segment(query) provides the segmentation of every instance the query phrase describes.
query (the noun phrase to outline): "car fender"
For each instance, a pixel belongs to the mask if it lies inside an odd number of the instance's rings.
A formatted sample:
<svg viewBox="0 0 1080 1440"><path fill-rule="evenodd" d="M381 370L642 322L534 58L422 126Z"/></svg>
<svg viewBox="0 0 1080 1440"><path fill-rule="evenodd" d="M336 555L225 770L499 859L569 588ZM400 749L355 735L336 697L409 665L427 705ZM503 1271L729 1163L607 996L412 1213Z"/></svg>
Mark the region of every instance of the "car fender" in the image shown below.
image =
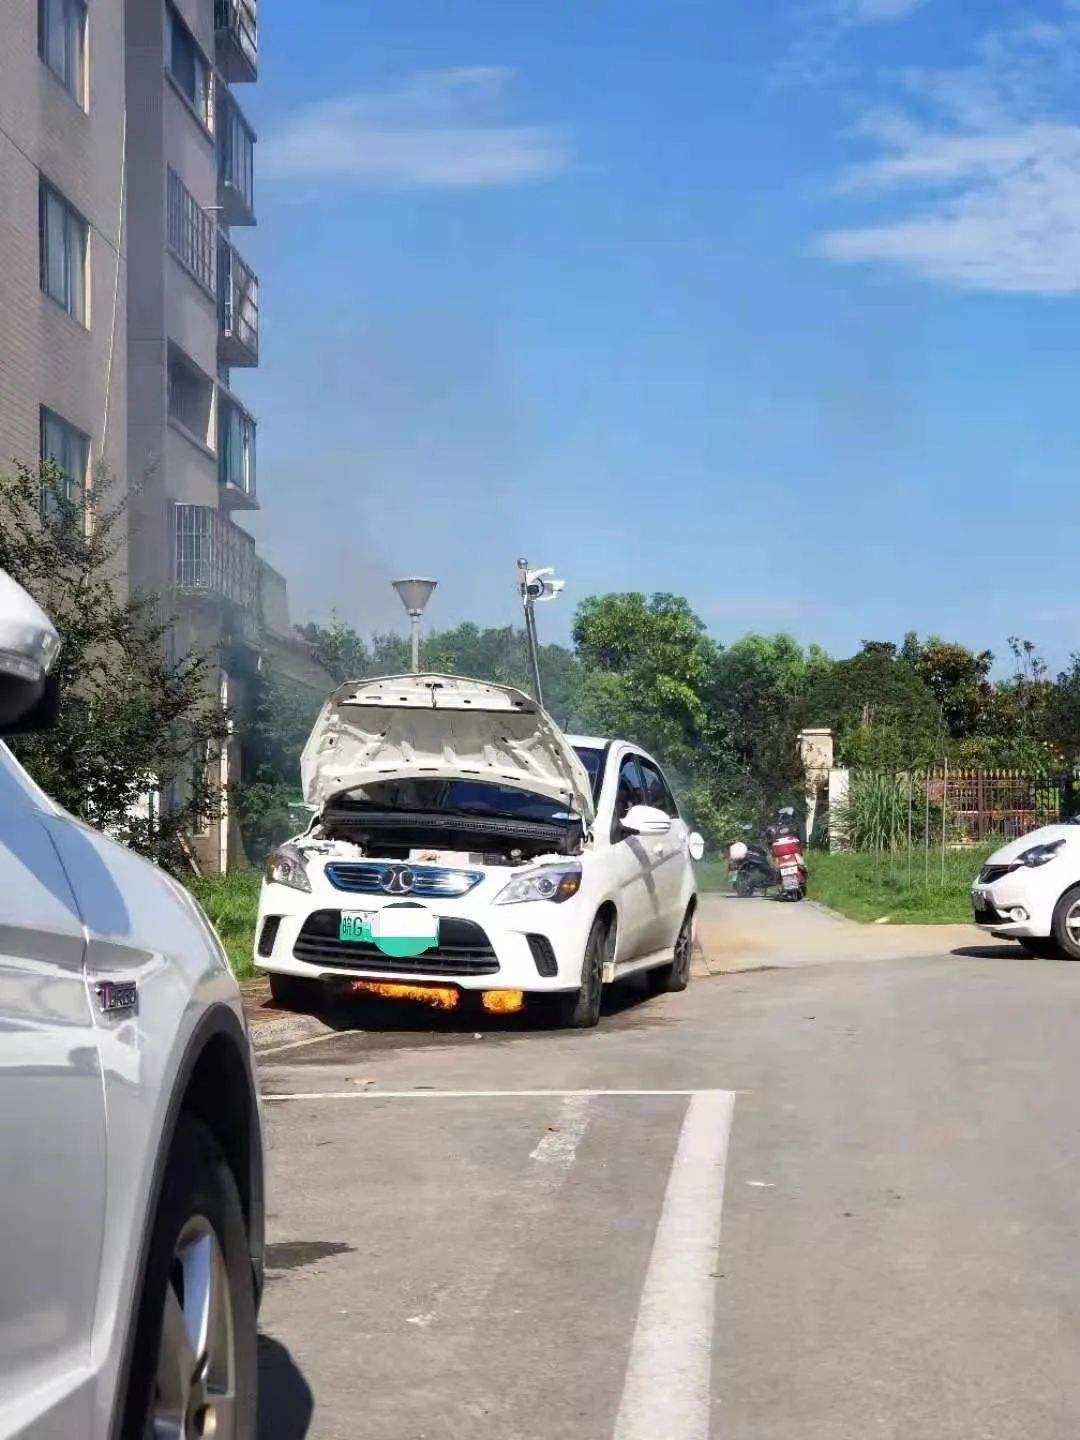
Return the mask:
<svg viewBox="0 0 1080 1440"><path fill-rule="evenodd" d="M142 1296L142 1283L165 1172L180 1114L187 1107L197 1070L214 1045L227 1045L249 1079L248 1163L245 1174L235 1176L245 1202L257 1295L262 1288L265 1206L260 1115L251 1044L241 1019L230 1005L218 1003L202 1010L190 1006L186 1014L187 1034L177 1045L178 1060L168 1085L161 1086L153 1122L156 1143L143 1170L143 1181L130 1199L128 1235L138 1234L138 1243L126 1247L124 1272L116 1289L116 1323L99 1327L109 1335L109 1350L98 1363L99 1399L95 1433L104 1440L120 1440L129 1373Z"/></svg>

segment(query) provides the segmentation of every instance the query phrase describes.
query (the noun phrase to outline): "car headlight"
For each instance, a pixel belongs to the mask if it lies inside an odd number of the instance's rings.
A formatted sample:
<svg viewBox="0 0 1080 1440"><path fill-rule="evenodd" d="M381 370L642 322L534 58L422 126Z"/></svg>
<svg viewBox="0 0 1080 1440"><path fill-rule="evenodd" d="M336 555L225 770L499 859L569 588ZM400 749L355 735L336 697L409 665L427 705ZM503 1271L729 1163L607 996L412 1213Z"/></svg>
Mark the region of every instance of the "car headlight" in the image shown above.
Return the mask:
<svg viewBox="0 0 1080 1440"><path fill-rule="evenodd" d="M562 867L550 866L523 873L508 883L494 899L494 904L508 904L532 901L550 901L561 903L575 895L581 887L581 867L576 865Z"/></svg>
<svg viewBox="0 0 1080 1440"><path fill-rule="evenodd" d="M1062 838L1053 842L1036 846L1023 852L1018 858L1020 863L1029 868L1036 868L1045 864L1052 860L1064 846L1066 840Z"/></svg>
<svg viewBox="0 0 1080 1440"><path fill-rule="evenodd" d="M311 888L303 856L295 846L285 844L271 853L267 860L265 870L265 880L269 883L278 883L310 894Z"/></svg>

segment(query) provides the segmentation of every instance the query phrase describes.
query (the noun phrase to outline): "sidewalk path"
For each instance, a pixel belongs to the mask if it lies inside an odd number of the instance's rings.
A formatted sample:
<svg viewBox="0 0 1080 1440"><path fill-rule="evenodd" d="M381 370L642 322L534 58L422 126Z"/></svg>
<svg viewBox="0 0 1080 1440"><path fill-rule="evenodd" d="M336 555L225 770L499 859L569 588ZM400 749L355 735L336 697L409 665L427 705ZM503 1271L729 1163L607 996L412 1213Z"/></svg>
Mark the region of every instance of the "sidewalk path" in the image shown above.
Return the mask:
<svg viewBox="0 0 1080 1440"><path fill-rule="evenodd" d="M948 952L964 946L987 947L989 939L973 925L867 925L843 918L808 901L800 903L784 902L769 898L740 899L726 894L703 894L698 923L699 952L697 974L716 973L772 967L790 967L827 962L895 959Z"/></svg>

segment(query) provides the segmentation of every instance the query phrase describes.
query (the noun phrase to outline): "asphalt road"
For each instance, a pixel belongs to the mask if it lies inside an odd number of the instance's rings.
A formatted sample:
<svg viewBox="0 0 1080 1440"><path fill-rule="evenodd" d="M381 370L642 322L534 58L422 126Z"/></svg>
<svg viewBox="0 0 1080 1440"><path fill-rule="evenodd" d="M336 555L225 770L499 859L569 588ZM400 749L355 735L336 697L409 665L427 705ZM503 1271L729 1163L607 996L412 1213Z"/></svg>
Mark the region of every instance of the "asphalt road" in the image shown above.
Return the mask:
<svg viewBox="0 0 1080 1440"><path fill-rule="evenodd" d="M1080 1431L1080 1109L1080 966L1026 959L1008 947L898 958L868 930L836 940L844 959L791 959L791 915L759 910L713 911L714 936L752 931L761 965L783 947L786 966L697 978L684 995L646 1001L638 991L618 996L597 1032L558 1035L511 1024L476 1032L386 1007L356 1014L363 1027L264 1058L270 1162L270 1273L263 1313L263 1440L868 1440L1073 1440ZM808 953L832 919L805 908Z"/></svg>

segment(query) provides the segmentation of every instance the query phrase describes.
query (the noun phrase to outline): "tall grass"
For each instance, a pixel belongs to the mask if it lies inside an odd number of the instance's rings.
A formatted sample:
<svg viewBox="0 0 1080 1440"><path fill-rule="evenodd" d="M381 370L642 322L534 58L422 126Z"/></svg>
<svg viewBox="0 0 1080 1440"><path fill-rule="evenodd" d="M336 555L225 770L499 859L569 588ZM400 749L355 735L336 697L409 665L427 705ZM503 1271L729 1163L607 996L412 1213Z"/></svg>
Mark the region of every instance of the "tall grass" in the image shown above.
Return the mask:
<svg viewBox="0 0 1080 1440"><path fill-rule="evenodd" d="M218 933L237 978L249 978L254 974L253 949L261 876L258 871L240 871L224 875L207 875L191 878L186 882Z"/></svg>

